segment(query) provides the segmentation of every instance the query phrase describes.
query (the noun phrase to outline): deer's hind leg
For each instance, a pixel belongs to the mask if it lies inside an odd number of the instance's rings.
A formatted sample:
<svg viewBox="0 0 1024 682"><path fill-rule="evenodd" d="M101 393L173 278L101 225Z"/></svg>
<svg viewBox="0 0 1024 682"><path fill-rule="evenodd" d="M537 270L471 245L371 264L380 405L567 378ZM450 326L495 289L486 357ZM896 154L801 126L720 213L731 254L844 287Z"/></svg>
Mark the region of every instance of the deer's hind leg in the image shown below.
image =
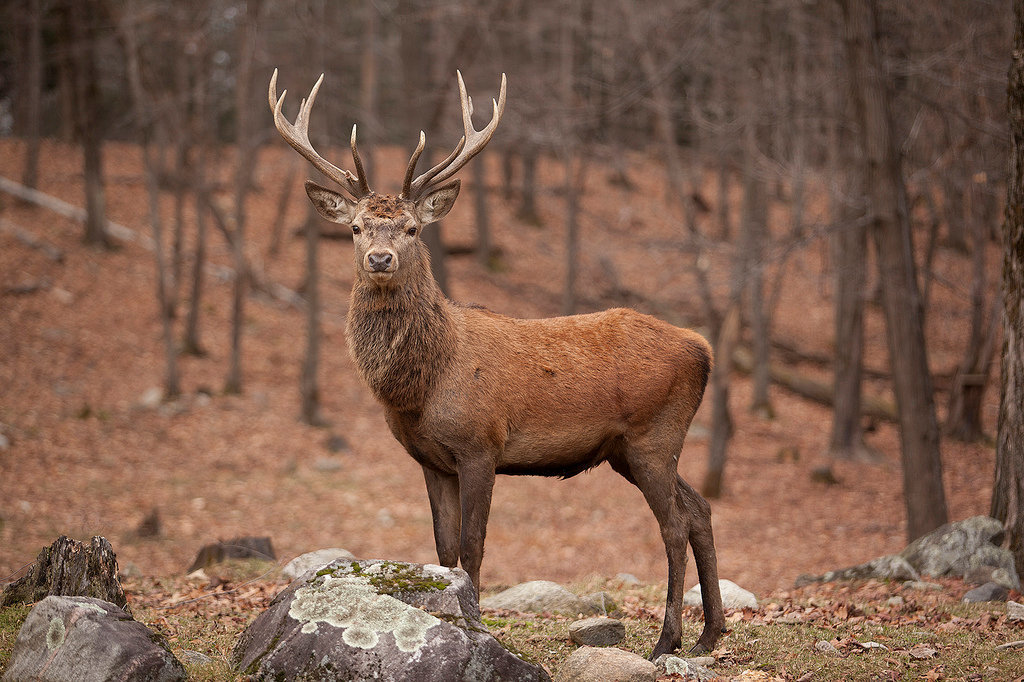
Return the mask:
<svg viewBox="0 0 1024 682"><path fill-rule="evenodd" d="M702 604L705 624L702 633L694 647L690 650L690 655L697 655L712 651L725 626L725 621L718 577L717 560L711 522L711 511L709 503L677 474L676 479L676 496L679 505L691 519L689 537L695 561L701 588Z"/></svg>
<svg viewBox="0 0 1024 682"><path fill-rule="evenodd" d="M624 450L609 459L613 468L640 489L657 520L665 546L668 563L668 586L664 624L660 637L651 654L651 661L661 655L673 652L681 647L682 611L687 543L691 535L692 520L683 506L677 491L676 454L681 450L682 434L674 433L664 434L661 438L650 432L639 438L627 440Z"/></svg>

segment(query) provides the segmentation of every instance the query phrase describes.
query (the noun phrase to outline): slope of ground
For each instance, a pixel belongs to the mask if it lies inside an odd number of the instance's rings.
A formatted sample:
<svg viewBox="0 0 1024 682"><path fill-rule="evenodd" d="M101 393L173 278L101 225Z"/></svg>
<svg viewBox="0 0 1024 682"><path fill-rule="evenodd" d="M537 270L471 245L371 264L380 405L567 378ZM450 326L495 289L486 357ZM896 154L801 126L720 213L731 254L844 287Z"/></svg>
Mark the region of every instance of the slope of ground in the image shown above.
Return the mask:
<svg viewBox="0 0 1024 682"><path fill-rule="evenodd" d="M106 253L80 245L80 226L47 211L0 196L0 218L63 250L60 264L0 229L0 431L11 443L0 451L0 580L14 575L61 532L77 538L106 535L123 564L133 564L145 577L181 574L204 543L241 535L269 535L281 558L326 546L343 546L359 556L435 561L428 505L420 470L392 439L376 403L354 375L342 335L351 275L351 244L324 242L322 253L324 328L321 392L328 429L298 423L298 379L305 341L304 312L260 296L248 300L245 319L243 395L221 394L226 371L230 283L207 278L202 321L205 358L180 358L185 398L156 408L139 406L143 395L162 381L163 361L156 310L153 255L135 242ZM837 463L838 486L813 483L809 474L827 445L830 411L778 391L773 393L777 419L763 422L748 413L749 383L740 377L732 392L737 434L731 444L723 498L712 503L721 575L759 593L790 587L796 575L859 563L905 545L897 432L880 423L868 443L882 453L881 463ZM490 587L532 579L573 581L589 575L635 574L647 583L666 579L664 552L656 525L640 494L605 466L567 481L502 477L496 486L482 579ZM638 157L631 166L632 192L610 183L602 172L591 172L581 231L581 311L629 302L676 323L689 324L699 309L690 256L680 247L679 218L661 200L663 180L653 163ZM540 200L544 227L517 224L514 203L493 190L491 197L493 239L501 250L500 267L490 272L470 257L449 258L452 297L509 314L530 317L559 313L565 242L561 197L545 192ZM804 351L828 354L832 335L825 245L814 240L788 261L774 322L775 335ZM267 252L280 179L286 176L292 154L275 145L261 156L249 212L249 254L275 282L301 288L303 241L286 236L282 253L273 259ZM968 262L940 249L936 266L944 281L933 286L928 333L930 360L936 373L952 371L967 335ZM990 447L943 443L946 489L952 519L988 512L994 457ZM138 148L111 143L106 150L110 219L145 233L146 200ZM47 142L40 190L82 206L79 154L73 147ZM681 459L680 473L696 485L704 473L709 412L705 403ZM473 243L471 187L443 226L449 243ZM885 369L883 328L873 308L868 321L868 366ZM16 141L0 140L0 176L18 178L23 148ZM405 161L401 151L381 153L378 175L398 179ZM728 291L726 251L711 253L716 295ZM135 529L154 508L162 524L159 536L140 538ZM212 260L229 266L229 251L220 235L210 232ZM297 188L289 213L289 226L301 223L306 201ZM561 186L560 169L544 165L541 187ZM344 436L350 451L334 454L325 446L332 433ZM998 394L990 390L984 418L992 430ZM34 293L17 293L18 286L44 284ZM773 214L774 231L782 233L784 216ZM769 282L778 272L777 260L769 262ZM171 200L165 196L164 210L170 224ZM866 389L883 396L884 383ZM800 456L778 456L786 447ZM488 169L497 178L497 158Z"/></svg>

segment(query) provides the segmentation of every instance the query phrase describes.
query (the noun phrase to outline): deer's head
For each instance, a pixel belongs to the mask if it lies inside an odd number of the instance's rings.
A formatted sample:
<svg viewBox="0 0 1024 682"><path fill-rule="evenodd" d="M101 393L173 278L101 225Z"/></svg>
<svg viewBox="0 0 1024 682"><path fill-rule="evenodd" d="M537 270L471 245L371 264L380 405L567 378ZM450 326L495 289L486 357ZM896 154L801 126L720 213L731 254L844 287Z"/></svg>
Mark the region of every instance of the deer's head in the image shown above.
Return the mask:
<svg viewBox="0 0 1024 682"><path fill-rule="evenodd" d="M277 97L275 68L269 87L269 100L277 128L286 141L318 170L340 186L348 195L321 186L311 181L305 183L307 194L320 215L329 221L349 225L353 233L357 277L367 279L382 287L392 286L404 278L403 264L413 261L422 262L427 257L419 235L423 227L444 217L452 208L460 190L460 180L452 178L471 158L481 151L493 135L504 111L507 79L502 75L499 99L493 102L492 120L478 132L472 125L473 101L468 97L461 73L457 73L465 134L448 157L413 180L416 164L425 147L425 134L421 131L418 146L411 156L400 195L378 194L369 188L356 145L356 126L352 128L350 143L356 174L340 169L324 159L313 149L308 137L309 114L323 79L323 74L302 103L294 125L281 114L286 92Z"/></svg>

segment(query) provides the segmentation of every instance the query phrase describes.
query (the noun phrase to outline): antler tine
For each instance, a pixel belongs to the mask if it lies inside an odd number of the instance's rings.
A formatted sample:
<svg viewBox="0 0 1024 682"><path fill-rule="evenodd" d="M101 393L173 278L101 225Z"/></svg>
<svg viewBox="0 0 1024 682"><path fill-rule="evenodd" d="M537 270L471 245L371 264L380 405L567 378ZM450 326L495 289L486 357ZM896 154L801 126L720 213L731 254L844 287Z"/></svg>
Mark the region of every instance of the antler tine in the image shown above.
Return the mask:
<svg viewBox="0 0 1024 682"><path fill-rule="evenodd" d="M408 164L401 191L400 196L405 197L409 196L412 178L417 162L425 147L425 133L421 130L418 144L412 155Z"/></svg>
<svg viewBox="0 0 1024 682"><path fill-rule="evenodd" d="M506 100L506 75L502 74L499 96L497 102L492 99L493 111L491 120L480 132L474 129L472 121L473 108L471 99L468 95L461 72L457 71L464 129L464 135L455 149L447 158L413 181L409 189L408 198L415 200L427 192L427 190L440 184L454 175L485 147L492 137L503 114Z"/></svg>
<svg viewBox="0 0 1024 682"><path fill-rule="evenodd" d="M355 123L352 128L350 139L350 143L351 151L356 169L357 175L357 180L362 197L371 192L357 148L356 137L357 127Z"/></svg>
<svg viewBox="0 0 1024 682"><path fill-rule="evenodd" d="M301 102L299 112L293 125L283 114L283 105L288 90L283 90L279 98L276 90L278 70L275 69L269 84L268 95L270 107L274 115L275 126L286 141L318 170L340 186L357 200L370 192L355 145L355 127L352 135L351 144L358 175L354 176L348 171L337 167L319 155L309 141L308 128L311 110L324 77L323 73L311 90L309 96Z"/></svg>

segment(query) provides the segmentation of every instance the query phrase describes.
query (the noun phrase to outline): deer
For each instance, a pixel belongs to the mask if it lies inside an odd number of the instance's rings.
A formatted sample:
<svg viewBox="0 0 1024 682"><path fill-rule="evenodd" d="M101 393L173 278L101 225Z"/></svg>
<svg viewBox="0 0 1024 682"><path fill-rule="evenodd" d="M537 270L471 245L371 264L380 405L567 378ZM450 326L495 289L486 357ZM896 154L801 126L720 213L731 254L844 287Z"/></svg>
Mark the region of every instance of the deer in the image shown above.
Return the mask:
<svg viewBox="0 0 1024 682"><path fill-rule="evenodd" d="M704 626L691 654L711 652L725 625L709 504L676 472L684 439L702 398L713 364L711 347L701 335L627 308L545 319L519 319L448 300L433 277L422 229L448 215L458 197L461 181L453 176L489 143L502 117L507 96L504 73L490 122L481 130L474 129L472 105L461 72L457 72L464 134L448 157L413 179L425 143L424 132L410 158L399 195L371 191L357 149L355 125L349 138L355 173L339 168L316 153L307 136L311 111L324 76L315 83L292 124L282 113L287 90L278 97L276 68L267 91L276 127L286 142L343 192L305 181L307 196L323 219L351 227L354 249L354 276L346 322L346 342L357 372L383 407L391 434L423 469L437 555L441 566L466 570L479 596L484 543L496 474L569 478L605 463L641 491L658 523L668 559L668 583L664 624L650 659L680 649L687 542L692 547L702 594Z"/></svg>

